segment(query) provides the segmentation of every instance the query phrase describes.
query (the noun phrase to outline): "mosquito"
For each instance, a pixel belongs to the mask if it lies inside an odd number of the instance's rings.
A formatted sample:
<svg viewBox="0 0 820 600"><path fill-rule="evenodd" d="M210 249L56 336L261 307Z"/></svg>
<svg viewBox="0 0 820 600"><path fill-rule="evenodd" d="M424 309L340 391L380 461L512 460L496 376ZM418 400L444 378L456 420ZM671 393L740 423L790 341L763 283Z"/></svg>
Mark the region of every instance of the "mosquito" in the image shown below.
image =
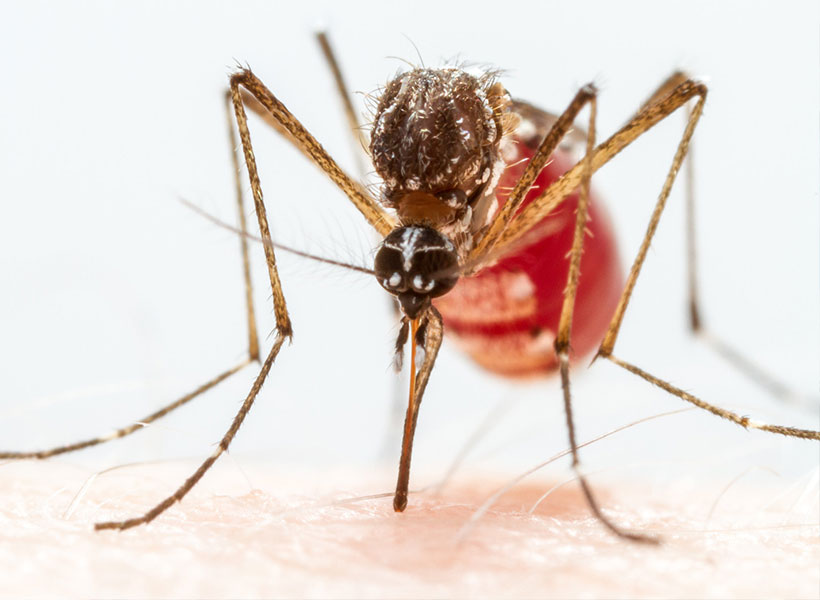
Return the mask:
<svg viewBox="0 0 820 600"><path fill-rule="evenodd" d="M304 256L370 273L398 304L400 322L394 353L398 365L409 342L410 384L393 508L400 513L407 507L413 441L420 407L445 331L478 364L495 373L511 376L559 373L573 467L591 513L614 535L638 542L657 543L656 537L622 528L603 512L581 469L572 408L570 365L592 352L677 397L743 427L819 441L820 432L764 423L707 403L613 354L629 301L674 182L683 163L707 97L707 86L679 71L667 78L625 125L600 144L596 142L597 88L591 83L580 88L562 113L555 115L513 98L502 84L499 73L488 69L476 74L457 66L440 68L414 67L396 76L380 91L369 140L365 140L338 63L325 35L316 35L340 93L351 132L365 145L381 183L375 194L347 174L298 120L248 67L231 74L226 104L232 148L241 146L265 255L276 326L273 344L263 357L257 331L249 264L249 249L238 154L233 152L249 338L248 358L148 416L108 435L42 451L0 453L3 459L46 458L124 437L172 412L256 361L261 367L241 407L214 451L175 492L139 517L96 524L94 528L122 530L149 523L183 498L229 447L248 414L283 345L292 338L293 330L277 266L276 250L291 251L272 240L247 118L247 108L258 114L329 177L382 238L371 270L300 253ZM683 107L687 112L686 123L639 249L625 278L621 270L612 229L600 202L589 192L592 175L645 132ZM692 332L706 332L697 298L692 186L686 193L689 321ZM738 367L774 386L742 357L726 352ZM576 128L574 122L585 108L588 113L586 128ZM572 146L584 148L583 158L576 161Z"/></svg>

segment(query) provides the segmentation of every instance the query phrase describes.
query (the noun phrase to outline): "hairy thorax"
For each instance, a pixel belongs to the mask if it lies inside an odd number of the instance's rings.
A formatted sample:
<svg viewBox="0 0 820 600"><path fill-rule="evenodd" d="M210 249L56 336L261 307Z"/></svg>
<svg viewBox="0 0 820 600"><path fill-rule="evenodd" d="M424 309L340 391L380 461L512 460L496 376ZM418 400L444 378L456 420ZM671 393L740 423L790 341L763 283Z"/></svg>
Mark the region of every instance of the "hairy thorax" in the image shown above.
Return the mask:
<svg viewBox="0 0 820 600"><path fill-rule="evenodd" d="M459 242L470 240L485 224L498 178L504 167L499 146L511 120L509 95L492 73L474 76L458 68L427 69L421 68L401 74L387 85L378 103L371 138L371 152L376 170L383 181L381 200L386 207L395 209L402 225L424 225L436 228Z"/></svg>

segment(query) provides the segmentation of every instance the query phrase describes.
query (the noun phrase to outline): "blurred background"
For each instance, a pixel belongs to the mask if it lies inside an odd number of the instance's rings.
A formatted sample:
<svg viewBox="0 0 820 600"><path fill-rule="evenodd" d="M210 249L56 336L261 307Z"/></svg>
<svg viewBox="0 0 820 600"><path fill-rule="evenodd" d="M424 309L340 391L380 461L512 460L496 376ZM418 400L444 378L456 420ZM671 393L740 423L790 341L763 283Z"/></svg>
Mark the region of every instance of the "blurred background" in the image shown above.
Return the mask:
<svg viewBox="0 0 820 600"><path fill-rule="evenodd" d="M558 113L588 80L599 85L599 138L614 132L673 69L684 69L707 82L711 93L695 138L701 281L705 320L719 335L803 393L818 396L820 361L818 171L819 9L813 2L547 2L444 4L208 2L72 3L3 3L0 43L4 93L0 97L0 373L0 437L2 449L36 449L92 436L137 420L244 358L247 344L238 239L182 206L181 197L233 224L236 219L223 97L229 72L247 63L345 168L355 174L357 161L335 89L313 35L320 27L328 30L357 105L409 63L435 65L454 59L498 67L511 94ZM315 473L356 489L355 472L384 469L382 492L393 488L401 425L393 417L395 378L390 367L397 326L384 291L371 279L280 254L280 268L295 330L293 346L284 348L223 469L264 461L273 471ZM466 466L511 477L567 447L558 379L513 384L478 370L445 341L419 417L413 487L437 480L475 432L491 425L466 457ZM714 403L758 419L817 429L818 404L790 407L778 402L686 335L682 195L676 187L627 314L616 354ZM648 423L584 450L585 465L603 481L634 479L657 489L683 481L720 488L740 474L772 484L773 494L809 481L817 466L817 445L744 430L696 410ZM320 255L370 266L377 238L332 182L255 118L251 126L275 239ZM139 461L204 458L227 427L255 375L251 367L191 405L126 440L57 460L87 472ZM683 127L684 114L673 115L596 175L593 182L616 222L625 267L634 256ZM646 416L683 407L683 403L607 363L586 370L586 361L575 372L576 417L581 441ZM252 249L259 329L267 349L274 324L261 247ZM549 478L570 477L567 459L553 466Z"/></svg>

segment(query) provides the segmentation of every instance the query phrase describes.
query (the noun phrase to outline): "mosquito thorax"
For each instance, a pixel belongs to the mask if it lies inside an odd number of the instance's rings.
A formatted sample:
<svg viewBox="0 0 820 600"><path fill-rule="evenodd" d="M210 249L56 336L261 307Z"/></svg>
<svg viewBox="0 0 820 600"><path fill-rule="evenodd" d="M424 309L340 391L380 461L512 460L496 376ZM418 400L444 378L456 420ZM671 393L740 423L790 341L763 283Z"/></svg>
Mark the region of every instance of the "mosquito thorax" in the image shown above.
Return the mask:
<svg viewBox="0 0 820 600"><path fill-rule="evenodd" d="M510 116L510 98L503 86L495 81L495 74L489 71L477 76L457 68L419 68L399 75L388 83L379 99L373 123L370 149L376 171L382 179L381 200L386 207L395 209L402 224L423 224L446 230L451 235L464 232L475 224L483 225L496 182L503 168L499 147Z"/></svg>
<svg viewBox="0 0 820 600"><path fill-rule="evenodd" d="M403 226L395 229L385 238L375 257L374 266L375 275L384 289L396 296L406 316L413 319L430 305L431 299L449 292L455 285L459 277L457 252L454 244L443 234L432 228L424 226Z"/></svg>

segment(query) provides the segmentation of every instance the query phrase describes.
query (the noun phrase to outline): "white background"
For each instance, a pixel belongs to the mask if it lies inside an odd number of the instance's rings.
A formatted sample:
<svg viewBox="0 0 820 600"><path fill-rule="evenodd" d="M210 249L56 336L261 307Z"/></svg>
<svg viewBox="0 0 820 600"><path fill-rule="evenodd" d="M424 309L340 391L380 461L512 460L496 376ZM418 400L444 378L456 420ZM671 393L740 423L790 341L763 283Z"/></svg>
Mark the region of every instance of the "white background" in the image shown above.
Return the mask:
<svg viewBox="0 0 820 600"><path fill-rule="evenodd" d="M328 27L352 90L371 93L406 65L400 59L431 65L452 57L499 66L510 93L556 112L590 79L601 87L598 129L602 137L614 131L672 69L683 68L708 82L711 94L695 140L704 316L722 336L804 392L818 392L818 88L818 10L814 2L689 2L680 3L458 3L348 4L314 3L6 3L0 21L0 188L3 200L0 221L0 445L5 449L38 448L91 435L131 422L243 359L245 337L238 240L180 206L181 196L233 223L235 216L222 94L236 61L249 65L343 165L353 172L356 163L332 82L312 35L318 26ZM329 472L396 464L397 439L386 453L394 379L389 367L396 330L384 293L373 280L281 256L281 271L295 329L294 346L286 347L232 451L234 457L265 460L275 468L316 468ZM478 372L452 348L445 347L425 398L416 445L417 473L439 474L486 415L502 409L495 437L485 439L471 461L515 474L567 445L557 379L515 386ZM616 353L716 403L762 419L817 429L817 410L786 410L685 336L680 189L672 198L626 320ZM655 422L591 448L585 455L589 469L643 475L648 458L679 477L728 479L753 467L768 466L799 477L817 464L816 444L743 431L704 413L690 413ZM323 255L369 264L376 240L339 191L276 135L251 122L275 238ZM252 380L252 370L130 440L61 460L95 469L134 461L206 456L228 424ZM624 263L634 254L684 123L677 114L594 178L619 227ZM588 374L579 369L576 390L580 439L682 404L609 365L596 365ZM263 340L273 325L261 249L255 248L256 297Z"/></svg>

